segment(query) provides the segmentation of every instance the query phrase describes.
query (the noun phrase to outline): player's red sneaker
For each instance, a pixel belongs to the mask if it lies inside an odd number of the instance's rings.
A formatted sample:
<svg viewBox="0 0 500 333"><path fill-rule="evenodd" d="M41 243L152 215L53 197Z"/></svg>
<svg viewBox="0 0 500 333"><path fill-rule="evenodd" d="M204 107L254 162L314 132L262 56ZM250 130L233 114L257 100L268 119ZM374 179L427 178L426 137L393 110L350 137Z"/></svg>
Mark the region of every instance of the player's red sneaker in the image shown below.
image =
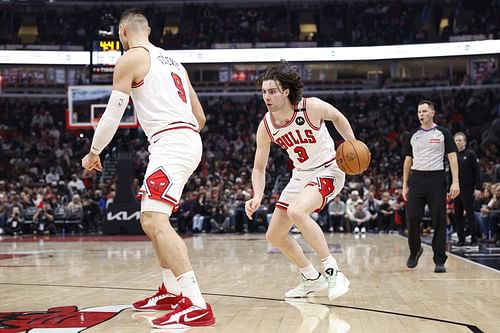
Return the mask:
<svg viewBox="0 0 500 333"><path fill-rule="evenodd" d="M211 307L207 302L206 309L201 308L195 305L186 297L184 297L181 302L178 303L178 307L172 312L166 314L151 321L152 326L156 328L166 328L177 329L193 327L210 326L215 324L215 319Z"/></svg>
<svg viewBox="0 0 500 333"><path fill-rule="evenodd" d="M183 295L175 295L168 292L165 287L163 283L162 283L157 293L152 296L136 302L132 304L133 309L137 311L147 311L168 310L172 310L176 308L178 303L183 299Z"/></svg>

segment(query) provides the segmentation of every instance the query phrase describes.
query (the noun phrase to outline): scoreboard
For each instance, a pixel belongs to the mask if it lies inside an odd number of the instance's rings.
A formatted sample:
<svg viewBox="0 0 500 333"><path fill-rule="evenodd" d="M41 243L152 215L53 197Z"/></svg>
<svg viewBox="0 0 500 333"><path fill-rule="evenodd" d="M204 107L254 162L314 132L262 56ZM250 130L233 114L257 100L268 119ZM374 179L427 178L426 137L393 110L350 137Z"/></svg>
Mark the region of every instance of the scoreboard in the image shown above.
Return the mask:
<svg viewBox="0 0 500 333"><path fill-rule="evenodd" d="M92 47L90 79L92 83L103 84L107 84L112 83L113 71L115 63L122 54L122 49L120 41L115 39L100 39L94 41Z"/></svg>
<svg viewBox="0 0 500 333"><path fill-rule="evenodd" d="M105 51L103 52L110 51L121 51L121 44L119 40L95 40L93 44L93 50L96 51Z"/></svg>

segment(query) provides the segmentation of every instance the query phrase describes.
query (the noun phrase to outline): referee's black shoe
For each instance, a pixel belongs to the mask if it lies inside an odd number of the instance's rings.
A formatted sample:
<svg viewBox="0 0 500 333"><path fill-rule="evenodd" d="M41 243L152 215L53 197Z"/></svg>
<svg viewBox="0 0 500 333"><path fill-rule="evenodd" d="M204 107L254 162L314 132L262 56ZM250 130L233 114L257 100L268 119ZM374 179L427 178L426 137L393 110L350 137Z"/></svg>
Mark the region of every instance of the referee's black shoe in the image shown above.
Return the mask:
<svg viewBox="0 0 500 333"><path fill-rule="evenodd" d="M408 258L407 263L407 267L410 268L414 268L418 265L418 261L423 252L423 248L421 247L415 256L410 255Z"/></svg>
<svg viewBox="0 0 500 333"><path fill-rule="evenodd" d="M445 268L444 264L437 264L436 263L434 272L437 273L444 273L446 272L446 268Z"/></svg>

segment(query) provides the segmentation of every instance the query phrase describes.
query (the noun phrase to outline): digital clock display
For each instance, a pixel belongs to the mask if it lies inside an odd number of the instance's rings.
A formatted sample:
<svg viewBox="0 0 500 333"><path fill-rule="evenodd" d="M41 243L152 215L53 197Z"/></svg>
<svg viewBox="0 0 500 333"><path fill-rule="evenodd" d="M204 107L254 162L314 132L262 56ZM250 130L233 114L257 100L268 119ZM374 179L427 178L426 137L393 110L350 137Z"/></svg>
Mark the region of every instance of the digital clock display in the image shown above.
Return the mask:
<svg viewBox="0 0 500 333"><path fill-rule="evenodd" d="M120 41L116 40L100 40L93 43L95 44L95 48L93 48L97 51L120 51L120 45L121 47Z"/></svg>

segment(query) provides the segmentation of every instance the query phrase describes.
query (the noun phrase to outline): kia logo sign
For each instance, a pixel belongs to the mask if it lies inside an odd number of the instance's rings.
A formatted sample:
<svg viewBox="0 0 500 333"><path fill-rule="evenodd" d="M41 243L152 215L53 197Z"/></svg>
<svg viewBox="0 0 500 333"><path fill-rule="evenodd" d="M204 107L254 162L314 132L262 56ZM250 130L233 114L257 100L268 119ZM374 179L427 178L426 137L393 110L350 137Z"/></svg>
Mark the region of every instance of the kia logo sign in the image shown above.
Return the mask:
<svg viewBox="0 0 500 333"><path fill-rule="evenodd" d="M111 212L107 212L107 221L122 221L139 220L140 218L140 211L137 211L130 214L126 211L120 211L115 213Z"/></svg>

